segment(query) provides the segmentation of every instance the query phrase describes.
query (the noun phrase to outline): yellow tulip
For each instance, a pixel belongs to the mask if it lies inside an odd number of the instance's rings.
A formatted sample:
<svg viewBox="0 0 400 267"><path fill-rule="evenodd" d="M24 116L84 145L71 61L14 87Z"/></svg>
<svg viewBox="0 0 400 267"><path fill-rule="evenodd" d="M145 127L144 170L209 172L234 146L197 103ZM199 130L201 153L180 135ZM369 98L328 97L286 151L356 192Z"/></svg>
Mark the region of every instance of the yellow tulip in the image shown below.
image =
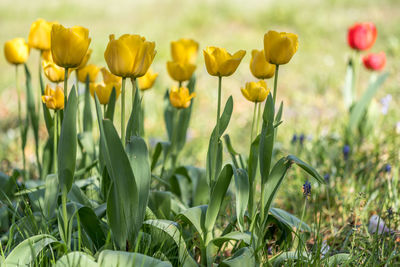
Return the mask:
<svg viewBox="0 0 400 267"><path fill-rule="evenodd" d="M65 75L65 69L57 65L52 61L46 60L42 60L42 65L45 76L52 82L57 83L64 81Z"/></svg>
<svg viewBox="0 0 400 267"><path fill-rule="evenodd" d="M167 62L167 68L168 72L172 79L181 82L189 80L192 76L194 71L195 71L196 67L194 64L177 62L175 61L171 61Z"/></svg>
<svg viewBox="0 0 400 267"><path fill-rule="evenodd" d="M117 83L110 83L106 84L103 82L99 83L94 83L90 84L90 92L93 97L94 97L94 93L96 93L100 103L104 105L104 104L108 104L113 88L115 88L116 92L116 97L117 99L120 94L121 90L120 91L121 85Z"/></svg>
<svg viewBox="0 0 400 267"><path fill-rule="evenodd" d="M270 90L267 86L266 81L262 80L258 82L250 82L246 83L245 88L241 88L241 91L244 97L248 100L252 102L261 102L265 100Z"/></svg>
<svg viewBox="0 0 400 267"><path fill-rule="evenodd" d="M78 70L86 66L86 65L89 60L92 53L92 49L88 49L87 52L84 57L81 63L77 68Z"/></svg>
<svg viewBox="0 0 400 267"><path fill-rule="evenodd" d="M199 45L197 42L191 39L185 39L183 38L176 41L171 42L171 52L173 61L177 62L195 64L197 56Z"/></svg>
<svg viewBox="0 0 400 267"><path fill-rule="evenodd" d="M213 76L219 76L219 77L232 75L236 70L247 51L241 50L237 51L236 53L232 55L226 51L226 49L215 47L207 47L203 52L206 66L208 73Z"/></svg>
<svg viewBox="0 0 400 267"><path fill-rule="evenodd" d="M100 70L100 68L93 64L90 64L80 69L76 70L78 74L78 80L83 83L87 82L86 81L86 77L89 76L89 82L91 83L95 82L95 81Z"/></svg>
<svg viewBox="0 0 400 267"><path fill-rule="evenodd" d="M42 97L43 104L44 103L45 103L47 108L50 109L57 110L64 109L64 96L63 89L59 86L56 87L56 90L53 90L50 85L46 85L45 93Z"/></svg>
<svg viewBox="0 0 400 267"><path fill-rule="evenodd" d="M250 63L250 68L251 72L256 78L261 79L266 79L270 78L274 76L276 66L274 64L270 64L265 58L264 50L252 50L252 57Z"/></svg>
<svg viewBox="0 0 400 267"><path fill-rule="evenodd" d="M104 83L108 84L109 83L117 83L121 84L122 82L122 78L115 75L111 73L104 67L100 69L101 70L103 78Z"/></svg>
<svg viewBox="0 0 400 267"><path fill-rule="evenodd" d="M20 64L24 63L28 60L30 50L28 45L23 38L14 38L14 39L7 41L4 46L4 53L6 58L9 63L17 65Z"/></svg>
<svg viewBox="0 0 400 267"><path fill-rule="evenodd" d="M28 39L28 43L30 47L41 50L50 50L51 44L51 34L52 26L55 22L49 22L43 19L39 19L32 23L29 34Z"/></svg>
<svg viewBox="0 0 400 267"><path fill-rule="evenodd" d="M277 65L287 64L291 59L298 49L298 37L296 34L283 32L270 31L264 35L264 44L265 58L269 63Z"/></svg>
<svg viewBox="0 0 400 267"><path fill-rule="evenodd" d="M55 24L52 26L51 37L51 50L54 62L60 67L69 68L75 68L79 66L84 59L91 41L92 40L88 37L89 33L88 29L79 26L75 26L70 28L66 28L59 24Z"/></svg>
<svg viewBox="0 0 400 267"><path fill-rule="evenodd" d="M152 73L154 72L150 68L146 73L145 75L139 78L138 77L139 89L143 91L151 88L152 87L153 87L155 81L158 76L158 73Z"/></svg>
<svg viewBox="0 0 400 267"><path fill-rule="evenodd" d="M189 93L189 89L185 87L173 87L171 91L169 93L169 97L171 105L176 108L180 109L189 107L191 102L191 99L195 97L197 95L193 92L194 93Z"/></svg>
<svg viewBox="0 0 400 267"><path fill-rule="evenodd" d="M137 78L145 75L153 60L156 54L155 47L155 43L146 41L145 38L138 35L131 35L127 34L123 35L117 40L113 34L110 36L110 40L107 46L104 56L108 66L112 74L122 77L126 77Z"/></svg>

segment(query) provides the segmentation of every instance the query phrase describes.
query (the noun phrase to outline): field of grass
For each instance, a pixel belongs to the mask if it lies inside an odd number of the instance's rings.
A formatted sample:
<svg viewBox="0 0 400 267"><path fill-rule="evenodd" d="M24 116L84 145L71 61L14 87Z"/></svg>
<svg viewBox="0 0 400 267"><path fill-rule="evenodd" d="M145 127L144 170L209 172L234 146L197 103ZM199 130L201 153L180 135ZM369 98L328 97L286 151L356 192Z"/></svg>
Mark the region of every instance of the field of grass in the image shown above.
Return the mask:
<svg viewBox="0 0 400 267"><path fill-rule="evenodd" d="M203 49L210 45L223 47L232 53L243 48L247 53L234 75L223 79L222 104L233 95L233 113L227 130L235 150L246 158L249 150L253 105L242 96L240 89L247 81L256 81L249 71L251 49L263 49L263 35L269 30L293 32L299 35L299 49L289 64L281 66L279 74L278 101L284 103L282 121L274 148L274 164L281 157L292 154L310 164L325 180L326 184L316 183L307 173L294 166L288 173L273 203L273 207L285 210L296 217L291 225L292 232L280 224L273 215L265 239L267 258L272 259L283 252L293 251L293 258L286 264L297 266L320 266L324 255L346 254L346 265L389 266L400 264L399 210L400 116L400 2L396 0L343 0L231 1L225 0L187 1L182 0L118 1L47 1L1 0L0 5L0 44L14 37L27 37L31 23L38 18L55 21L67 26L80 25L89 29L93 51L90 62L105 67L104 53L110 34L137 33L156 43L157 54L151 68L160 74L155 86L144 95L146 141L152 154L155 150L155 143L168 139L163 116L165 90L176 84L168 75L165 63L171 59L170 42L183 37L195 39L200 44L196 73L196 92L186 144L179 157L181 166L188 165L205 168L209 138L216 122L217 92L218 78L208 75L204 62ZM343 95L348 59L355 56L355 52L349 48L346 40L348 27L359 21L371 21L377 26L378 38L370 52L385 51L387 58L385 70L390 74L373 98L368 110L368 117L352 141L348 158L343 155L343 147L348 144L346 128L349 118ZM0 171L12 177L13 168L22 168L19 143L14 70L2 55L0 59ZM40 225L37 231L23 225L15 236L16 242L11 241L10 226L22 217L20 209L27 213L36 211L27 198L20 199L21 206L1 218L1 245L6 254L20 241L35 234L54 234L59 229ZM232 181L216 224L215 232L219 234L228 227L236 213L236 191ZM171 258L174 253L164 248L171 243L168 239L158 250L152 245L148 252L142 244L131 250L161 259L168 259L175 265L182 265L181 261ZM29 172L34 184L39 180L32 133L30 133L26 150ZM33 49L27 64L32 74L32 84L35 94L39 94L38 66L40 53ZM82 186L82 191L95 210L104 200L99 192L92 194L98 184ZM203 256L195 242L199 236L188 234L189 230L186 224L181 230L184 239L193 237L195 241L185 243L197 262ZM372 73L361 66L359 71L357 98L361 98L367 87ZM214 261L219 263L244 246L241 242L230 242ZM375 214L392 230L383 235L368 228ZM158 216L160 211L152 210L158 218L172 220L182 223L182 218L171 207L171 213ZM303 196L302 187L306 180L311 180L312 194L308 199ZM39 133L42 145L49 136L42 117ZM382 113L382 98L390 94L391 100L387 113ZM87 246L83 250L98 259L100 249ZM194 202L185 202L184 192L173 192L188 209ZM103 248L115 249L110 233L104 230L108 235ZM114 124L119 131L121 109L117 104ZM225 163L231 162L231 155L225 146L223 154ZM298 232L299 218L311 228ZM84 178L102 177L101 173L91 170ZM158 183L152 180L152 190L168 190ZM304 135L304 141L293 142L293 135ZM100 135L95 118L94 136L97 141ZM0 211L11 205L1 198ZM39 256L46 267L48 255L44 253ZM131 86L130 81L127 86L129 108ZM57 218L53 217L49 222L57 224ZM273 78L266 82L272 88ZM71 86L75 78L74 74L69 81ZM77 200L69 196L71 203ZM278 266L284 262L275 261ZM250 225L250 217L245 223Z"/></svg>

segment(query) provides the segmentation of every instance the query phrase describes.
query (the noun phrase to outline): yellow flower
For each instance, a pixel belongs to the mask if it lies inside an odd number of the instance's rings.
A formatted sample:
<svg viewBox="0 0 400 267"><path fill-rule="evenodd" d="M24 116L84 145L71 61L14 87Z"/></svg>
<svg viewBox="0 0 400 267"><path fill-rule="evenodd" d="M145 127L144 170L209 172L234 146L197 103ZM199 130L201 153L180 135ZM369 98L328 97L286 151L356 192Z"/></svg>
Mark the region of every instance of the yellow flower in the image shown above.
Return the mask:
<svg viewBox="0 0 400 267"><path fill-rule="evenodd" d="M86 77L89 76L89 82L91 83L95 82L95 81L100 70L97 66L93 64L90 64L80 69L76 70L78 74L78 80L83 83L87 82L86 81Z"/></svg>
<svg viewBox="0 0 400 267"><path fill-rule="evenodd" d="M190 106L191 100L191 99L195 97L196 95L194 92L190 94L189 89L185 87L180 87L178 90L178 87L173 87L171 91L169 93L169 97L171 105L179 109L183 108L187 108Z"/></svg>
<svg viewBox="0 0 400 267"><path fill-rule="evenodd" d="M28 60L30 50L28 45L23 38L14 38L14 39L7 41L4 46L4 53L6 58L9 63L17 65L20 64L24 63Z"/></svg>
<svg viewBox="0 0 400 267"><path fill-rule="evenodd" d="M192 76L194 71L195 71L196 67L194 64L177 62L175 61L168 61L167 64L167 68L168 72L172 79L181 82L189 80Z"/></svg>
<svg viewBox="0 0 400 267"><path fill-rule="evenodd" d="M65 75L65 69L56 65L53 61L49 60L42 60L42 65L45 76L52 82L57 83L64 81Z"/></svg>
<svg viewBox="0 0 400 267"><path fill-rule="evenodd" d="M158 73L153 73L153 72L150 67L149 69L143 77L138 78L139 88L143 91L149 89L153 86L155 81L158 76Z"/></svg>
<svg viewBox="0 0 400 267"><path fill-rule="evenodd" d="M86 66L86 65L90 58L92 51L92 49L88 49L87 52L84 57L81 63L77 68L78 70Z"/></svg>
<svg viewBox="0 0 400 267"><path fill-rule="evenodd" d="M55 22L49 22L43 19L39 19L32 23L29 34L28 39L28 43L30 47L41 50L50 50L51 44L51 34L52 26Z"/></svg>
<svg viewBox="0 0 400 267"><path fill-rule="evenodd" d="M244 97L248 100L252 102L261 102L265 100L270 90L267 86L266 81L262 80L258 82L250 82L246 83L245 88L241 88L241 91Z"/></svg>
<svg viewBox="0 0 400 267"><path fill-rule="evenodd" d="M91 83L90 86L90 92L93 97L94 97L94 93L96 93L100 103L104 105L104 104L108 104L112 91L114 87L116 91L116 98L118 98L120 91L121 85L117 83L110 83L106 84L103 82L99 83Z"/></svg>
<svg viewBox="0 0 400 267"><path fill-rule="evenodd" d="M155 43L146 41L145 38L138 35L131 35L127 34L123 35L117 40L113 34L110 36L110 40L105 51L104 56L108 66L112 74L122 77L126 77L137 78L145 75L153 60L156 54L155 47Z"/></svg>
<svg viewBox="0 0 400 267"><path fill-rule="evenodd" d="M45 103L47 108L50 109L57 110L64 109L64 94L62 88L59 86L56 87L56 90L53 90L50 85L46 85L45 93L42 97L42 98L43 103Z"/></svg>
<svg viewBox="0 0 400 267"><path fill-rule="evenodd" d="M51 50L54 62L60 67L69 68L75 68L79 66L82 62L86 54L91 41L92 40L88 37L89 33L88 29L79 26L75 26L71 28L66 28L59 24L55 24L52 26L51 37Z"/></svg>
<svg viewBox="0 0 400 267"><path fill-rule="evenodd" d="M270 31L264 35L264 45L265 57L268 62L272 64L279 65L288 63L291 59L298 49L298 37L296 34L283 32Z"/></svg>
<svg viewBox="0 0 400 267"><path fill-rule="evenodd" d="M171 42L171 52L173 61L177 62L195 64L197 56L199 45L197 42L191 39L185 39L183 38L176 41Z"/></svg>
<svg viewBox="0 0 400 267"><path fill-rule="evenodd" d="M234 55L232 55L226 51L226 49L215 47L207 47L203 52L206 66L208 73L213 76L230 76L235 72L246 52L242 50L237 51Z"/></svg>
<svg viewBox="0 0 400 267"><path fill-rule="evenodd" d="M274 76L276 66L274 64L270 64L265 58L264 50L259 50L261 51L254 49L256 50L252 50L252 57L250 63L250 68L251 72L256 78L261 79L266 79L270 78Z"/></svg>
<svg viewBox="0 0 400 267"><path fill-rule="evenodd" d="M104 67L100 69L101 70L103 78L104 83L117 83L121 84L122 82L122 78L115 75L111 73Z"/></svg>

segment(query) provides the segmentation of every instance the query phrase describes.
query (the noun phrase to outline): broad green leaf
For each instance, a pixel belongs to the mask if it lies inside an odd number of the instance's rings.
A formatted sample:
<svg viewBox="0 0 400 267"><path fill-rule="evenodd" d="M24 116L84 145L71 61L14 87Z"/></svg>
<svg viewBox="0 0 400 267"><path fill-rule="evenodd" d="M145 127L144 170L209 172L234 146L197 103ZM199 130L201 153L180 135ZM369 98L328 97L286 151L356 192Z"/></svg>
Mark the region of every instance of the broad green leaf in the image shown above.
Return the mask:
<svg viewBox="0 0 400 267"><path fill-rule="evenodd" d="M4 262L4 267L9 267L30 266L34 261L38 254L47 246L55 243L59 243L55 237L48 235L44 234L33 236L25 240L16 246L6 258Z"/></svg>
<svg viewBox="0 0 400 267"><path fill-rule="evenodd" d="M171 193L166 191L152 191L149 196L149 201L148 206L157 217L157 218L164 219L168 219L170 218L171 210Z"/></svg>
<svg viewBox="0 0 400 267"><path fill-rule="evenodd" d="M179 260L182 265L186 267L194 266L198 266L194 260L189 254L187 249L186 244L175 222L166 220L148 220L143 223L146 225L148 225L162 231L172 238L176 244L179 250Z"/></svg>
<svg viewBox="0 0 400 267"><path fill-rule="evenodd" d="M76 159L77 145L76 113L77 109L77 99L75 87L73 86L69 95L65 110L61 128L61 132L59 141L58 146L58 172L59 184L61 189L65 188L68 192L72 186L75 170Z"/></svg>
<svg viewBox="0 0 400 267"><path fill-rule="evenodd" d="M182 220L187 223L191 224L199 234L200 237L202 242L204 242L203 238L205 235L205 221L207 210L207 205L201 205L203 206L198 206L191 208L188 209L180 213L177 217L178 220Z"/></svg>
<svg viewBox="0 0 400 267"><path fill-rule="evenodd" d="M137 88L135 91L135 95L131 113L129 119L126 130L126 142L130 141L131 136L140 136L141 130L141 121L140 123L141 117L141 111L142 113L141 106L141 102L140 98L139 91Z"/></svg>
<svg viewBox="0 0 400 267"><path fill-rule="evenodd" d="M249 187L248 211L250 215L251 218L255 211L255 195L256 185L255 181L257 173L258 161L259 153L259 149L260 135L258 135L251 144L247 170L248 171Z"/></svg>
<svg viewBox="0 0 400 267"><path fill-rule="evenodd" d="M93 124L93 120L91 106L91 100L89 84L89 74L86 79L85 88L84 101L83 120L83 128L84 132L92 132Z"/></svg>
<svg viewBox="0 0 400 267"><path fill-rule="evenodd" d="M263 115L263 121L262 128L260 136L259 150L259 154L260 170L262 182L262 187L267 182L270 172L274 142L274 104L273 99L271 94L269 94L266 101L264 110Z"/></svg>
<svg viewBox="0 0 400 267"><path fill-rule="evenodd" d="M212 241L216 246L221 247L225 242L233 240L234 241L243 241L245 244L250 245L251 241L251 235L250 233L236 232L231 232L227 234L220 237L214 238Z"/></svg>
<svg viewBox="0 0 400 267"><path fill-rule="evenodd" d="M236 156L240 154L238 153L237 153L233 147L231 142L230 138L231 137L227 134L223 136L225 141L226 147L228 151L231 156L231 158L235 168L240 168L240 167L236 159Z"/></svg>
<svg viewBox="0 0 400 267"><path fill-rule="evenodd" d="M17 183L16 179L18 178L19 174L15 171L11 177L2 172L0 172L0 201L4 201L8 199L12 199L17 188Z"/></svg>
<svg viewBox="0 0 400 267"><path fill-rule="evenodd" d="M298 266L306 266L305 264L309 263L309 258L306 254L305 252L300 253L297 251L291 251L287 252L284 252L278 255L269 261L273 264L274 267L287 266L293 266L295 262L299 261L298 262Z"/></svg>
<svg viewBox="0 0 400 267"><path fill-rule="evenodd" d="M216 183L211 193L210 201L208 207L206 215L205 223L205 227L207 231L207 236L212 233L211 232L214 227L215 222L219 213L222 203L228 189L233 173L233 169L231 165L227 163L223 169L220 174ZM207 244L209 240L207 237L205 242Z"/></svg>
<svg viewBox="0 0 400 267"><path fill-rule="evenodd" d="M45 187L44 204L44 208L43 212L46 217L49 218L53 217L55 214L56 209L57 205L57 201L59 189L58 178L56 174L51 174L46 177L45 182Z"/></svg>
<svg viewBox="0 0 400 267"><path fill-rule="evenodd" d="M255 255L254 251L250 248L249 247L245 247L240 249L232 256L232 257L221 262L222 263L218 266L225 267L227 266L232 267L255 266L256 266Z"/></svg>
<svg viewBox="0 0 400 267"><path fill-rule="evenodd" d="M84 206L92 207L91 201L89 199L79 187L74 183L71 188L71 189L68 194L68 199L76 203L78 203Z"/></svg>
<svg viewBox="0 0 400 267"><path fill-rule="evenodd" d="M288 155L290 156L287 156L287 159L291 161L300 167L314 178L319 183L325 184L325 180L324 179L316 170L306 163L296 157L292 155Z"/></svg>
<svg viewBox="0 0 400 267"><path fill-rule="evenodd" d="M277 208L270 208L270 212L275 218L281 222L286 224L293 228L298 228L300 225L300 228L301 230L310 232L312 230L311 229L305 222L301 222L301 227L300 224L300 219L299 219L295 216L281 209Z"/></svg>
<svg viewBox="0 0 400 267"><path fill-rule="evenodd" d="M156 167L160 156L163 155L163 161L165 161L170 149L171 145L171 143L169 142L158 142L155 148L152 158L151 166L151 170L153 171L155 167Z"/></svg>
<svg viewBox="0 0 400 267"><path fill-rule="evenodd" d="M172 267L172 265L168 262L161 261L157 259L138 253L118 251L104 250L99 255L98 261L99 267L117 267L126 266L161 267Z"/></svg>
<svg viewBox="0 0 400 267"><path fill-rule="evenodd" d="M373 97L384 82L387 78L389 74L389 73L385 72L377 77L377 78L373 76L370 81L369 85L367 89L361 98L355 105L351 110L350 115L349 126L350 130L354 130L358 126L363 115L366 110L367 110L370 103Z"/></svg>
<svg viewBox="0 0 400 267"><path fill-rule="evenodd" d="M233 174L234 174L235 179L236 201L236 213L240 229L243 233L244 229L244 218L245 210L246 210L249 198L249 190L250 192L249 183L249 179L246 170L240 169L235 169Z"/></svg>
<svg viewBox="0 0 400 267"><path fill-rule="evenodd" d="M97 249L101 248L105 243L106 239L106 237L101 226L101 222L98 218L95 213L91 208L87 207L83 207L78 210L80 222L82 224L83 228L90 238Z"/></svg>
<svg viewBox="0 0 400 267"><path fill-rule="evenodd" d="M77 251L75 252L71 252L63 256L56 262L55 267L98 267L98 265L93 257L87 254L82 252Z"/></svg>
<svg viewBox="0 0 400 267"><path fill-rule="evenodd" d="M116 90L114 86L110 96L105 115L105 119L106 118L110 120L113 121L115 111L116 99L117 101Z"/></svg>
<svg viewBox="0 0 400 267"><path fill-rule="evenodd" d="M344 253L339 253L323 259L322 261L324 264L324 265L332 267L339 266L346 266L346 264L350 259L350 254Z"/></svg>

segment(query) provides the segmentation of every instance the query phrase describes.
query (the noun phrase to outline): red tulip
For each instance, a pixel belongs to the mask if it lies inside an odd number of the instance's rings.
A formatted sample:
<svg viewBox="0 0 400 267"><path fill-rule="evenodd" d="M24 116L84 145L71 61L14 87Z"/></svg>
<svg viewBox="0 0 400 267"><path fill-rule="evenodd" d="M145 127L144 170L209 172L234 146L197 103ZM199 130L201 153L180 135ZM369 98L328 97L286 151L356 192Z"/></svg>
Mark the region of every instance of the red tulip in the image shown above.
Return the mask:
<svg viewBox="0 0 400 267"><path fill-rule="evenodd" d="M376 28L374 24L369 22L365 22L367 23L357 23L348 29L348 42L351 48L358 50L367 50L371 48L375 42L377 36L377 32Z"/></svg>
<svg viewBox="0 0 400 267"><path fill-rule="evenodd" d="M386 63L386 57L384 52L379 52L381 53L371 53L363 57L363 61L364 65L367 69L375 71L379 71L383 69Z"/></svg>

